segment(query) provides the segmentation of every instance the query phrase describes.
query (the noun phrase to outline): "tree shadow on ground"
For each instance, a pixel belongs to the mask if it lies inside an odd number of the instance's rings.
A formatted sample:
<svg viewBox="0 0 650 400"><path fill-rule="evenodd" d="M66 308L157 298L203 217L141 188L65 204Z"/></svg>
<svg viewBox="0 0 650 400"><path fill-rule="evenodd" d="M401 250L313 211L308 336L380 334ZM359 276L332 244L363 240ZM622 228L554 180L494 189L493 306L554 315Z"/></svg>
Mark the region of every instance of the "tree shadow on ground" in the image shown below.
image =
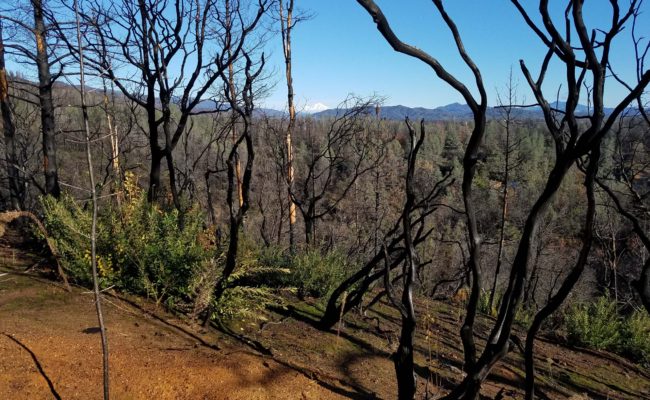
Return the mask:
<svg viewBox="0 0 650 400"><path fill-rule="evenodd" d="M348 379L352 379L355 386L361 385L354 380L349 370L349 365L357 360L374 356L378 356L392 360L394 354L379 348L360 338L341 330L336 329L322 330L319 324L319 318L320 316L305 310L290 306L285 308L279 307L273 307L272 310L280 315L308 324L321 332L339 337L348 341L367 353L350 353L338 364L338 368ZM451 389L458 383L431 370L429 367L420 365L416 363L414 367L414 371L421 379L428 380L435 379L439 384L441 389ZM441 362L447 365L452 366L458 369L462 368L462 364L458 361L445 357L439 357ZM345 323L349 327L354 326L359 330L363 330L363 328L355 325L349 321Z"/></svg>
<svg viewBox="0 0 650 400"><path fill-rule="evenodd" d="M134 301L122 296L116 294L106 293L104 294L106 295L123 302L137 309L147 316L168 327L173 329L190 338L197 341L202 346L214 350L221 350L216 344L210 343L189 330L179 325L165 319L146 309Z"/></svg>
<svg viewBox="0 0 650 400"><path fill-rule="evenodd" d="M37 369L40 374L45 380L50 390L55 399L61 400L61 396L59 394L56 390L53 383L49 377L45 372L40 362L34 352L22 342L13 336L9 334L2 332L2 334L11 340L27 352L31 357Z"/></svg>
<svg viewBox="0 0 650 400"><path fill-rule="evenodd" d="M320 386L332 392L348 398L356 400L371 399L377 398L376 394L357 384L344 381L335 377L326 377L329 380L325 380L324 374L311 370L275 356L272 350L265 346L261 343L244 335L235 332L224 325L213 321L210 326L229 337L249 347L263 356L271 359L275 362L302 375L315 382ZM331 381L336 381L337 383L350 389L349 390L336 385Z"/></svg>

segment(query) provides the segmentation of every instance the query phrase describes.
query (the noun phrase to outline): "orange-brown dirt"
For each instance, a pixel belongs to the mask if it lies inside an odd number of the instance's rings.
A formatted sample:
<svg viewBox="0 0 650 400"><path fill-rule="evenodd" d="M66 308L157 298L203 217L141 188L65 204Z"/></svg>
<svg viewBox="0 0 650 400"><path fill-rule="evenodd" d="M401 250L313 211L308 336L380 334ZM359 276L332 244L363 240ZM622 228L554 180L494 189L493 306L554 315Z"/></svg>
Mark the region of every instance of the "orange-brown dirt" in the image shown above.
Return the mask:
<svg viewBox="0 0 650 400"><path fill-rule="evenodd" d="M113 399L338 399L395 398L396 389L393 366L389 356L395 349L399 331L397 312L381 301L363 316L355 313L330 332L318 331L312 324L321 311L314 303L288 299L289 305L268 311L265 321L236 321L226 328L206 330L180 316L171 315L144 300L106 294L105 307L110 351L111 389ZM0 399L95 399L101 397L101 354L92 294L77 287L68 293L55 282L35 272L34 264L43 258L26 250L15 230L9 229L0 242ZM544 339L537 342L538 381L541 398L560 399L650 399L650 372L616 355L579 349L570 349ZM437 398L462 378L462 355L458 331L462 315L460 308L448 304L421 300L417 303L420 316L416 353L419 398ZM481 394L491 399L501 392L503 398L522 398L523 358L518 352L513 352L493 371ZM488 319L480 319L479 331L486 329Z"/></svg>

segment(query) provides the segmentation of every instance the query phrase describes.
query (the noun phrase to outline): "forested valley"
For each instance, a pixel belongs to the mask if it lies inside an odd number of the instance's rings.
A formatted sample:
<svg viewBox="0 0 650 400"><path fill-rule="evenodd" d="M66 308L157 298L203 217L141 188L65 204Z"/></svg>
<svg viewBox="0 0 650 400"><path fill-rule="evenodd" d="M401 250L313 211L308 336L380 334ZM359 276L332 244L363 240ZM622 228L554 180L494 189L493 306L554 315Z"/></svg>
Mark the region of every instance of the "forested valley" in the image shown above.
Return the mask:
<svg viewBox="0 0 650 400"><path fill-rule="evenodd" d="M115 398L318 399L322 398L477 399L650 398L650 129L647 58L650 43L636 23L650 11L642 0L610 1L606 26L590 26L583 17L584 0L565 1L565 14L549 16L547 0L532 6L516 0L510 2L547 52L513 67L506 82L487 82L463 42L464 29L438 0L432 8L467 70L463 75L444 66L435 55L403 41L374 0L357 0L388 46L430 68L430 79L443 81L465 100L464 116L449 118L392 117L382 96L351 94L335 108L313 115L302 110L294 92L292 38L314 18L307 3L292 0L74 0L24 0L0 4L0 101L2 136L0 148L0 255L0 398ZM637 71L631 78L618 73L612 54L622 42L632 46L636 57L622 62ZM272 90L286 93L284 110L265 109L264 100ZM268 66L268 43L281 44L282 69ZM543 81L552 68L561 69L561 91ZM604 104L611 86L624 86L624 97ZM75 371L94 370L75 384ZM75 326L59 337L54 326ZM485 87L496 87L499 95L489 98Z"/></svg>

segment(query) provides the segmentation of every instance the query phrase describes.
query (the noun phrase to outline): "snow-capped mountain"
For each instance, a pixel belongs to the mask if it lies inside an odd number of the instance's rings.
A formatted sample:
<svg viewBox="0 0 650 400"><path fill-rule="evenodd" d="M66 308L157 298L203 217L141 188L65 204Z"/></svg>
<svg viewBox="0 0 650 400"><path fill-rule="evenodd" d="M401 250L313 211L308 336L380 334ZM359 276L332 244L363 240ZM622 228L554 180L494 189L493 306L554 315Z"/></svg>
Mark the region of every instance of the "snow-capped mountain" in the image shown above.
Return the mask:
<svg viewBox="0 0 650 400"><path fill-rule="evenodd" d="M329 109L329 107L322 103L318 102L316 103L312 103L305 105L302 111L302 112L307 113L311 113L309 114L321 112Z"/></svg>

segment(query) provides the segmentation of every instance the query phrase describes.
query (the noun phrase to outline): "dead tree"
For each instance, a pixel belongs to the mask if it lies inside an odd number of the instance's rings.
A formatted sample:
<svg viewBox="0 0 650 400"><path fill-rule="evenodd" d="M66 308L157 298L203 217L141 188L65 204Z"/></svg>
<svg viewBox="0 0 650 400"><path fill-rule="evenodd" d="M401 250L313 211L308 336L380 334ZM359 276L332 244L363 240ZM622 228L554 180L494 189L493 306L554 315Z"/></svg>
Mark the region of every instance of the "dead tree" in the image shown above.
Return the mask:
<svg viewBox="0 0 650 400"><path fill-rule="evenodd" d="M503 120L501 124L504 130L505 135L504 154L505 157L503 169L504 176L503 182L502 204L499 231L499 236L496 265L493 279L491 287L488 305L488 310L492 311L497 288L498 278L503 261L503 252L505 244L505 230L508 214L508 187L510 183L510 173L516 164L512 158L513 153L516 147L516 143L512 139L513 112L517 103L516 92L513 82L511 68L507 90L507 104L504 104L499 94L498 99Z"/></svg>
<svg viewBox="0 0 650 400"><path fill-rule="evenodd" d="M105 325L101 302L101 294L99 286L99 281L96 251L97 231L98 203L91 148L91 135L89 123L88 108L86 102L84 59L83 47L78 5L77 0L74 3L77 37L79 64L79 79L81 103L83 123L85 133L86 151L92 206L92 223L90 236L91 246L91 264L96 311L101 337L103 360L103 396L104 400L109 400L109 352Z"/></svg>
<svg viewBox="0 0 650 400"><path fill-rule="evenodd" d="M10 199L9 201L10 207L14 210L20 210L24 208L25 195L21 177L20 168L21 163L18 158L16 139L16 128L12 106L9 94L9 86L7 73L5 65L5 55L3 35L3 22L0 18L0 111L2 115L4 144L5 149L4 160L6 166Z"/></svg>
<svg viewBox="0 0 650 400"><path fill-rule="evenodd" d="M534 400L535 369L534 364L534 340L544 321L549 317L562 305L581 276L586 266L593 241L594 231L594 221L596 210L596 204L594 192L594 183L597 175L600 158L600 143L589 154L589 163L586 172L584 185L586 189L587 207L582 237L582 246L576 263L565 279L556 293L549 297L548 303L534 316L532 324L527 333L524 352L526 373L525 378L526 400Z"/></svg>
<svg viewBox="0 0 650 400"><path fill-rule="evenodd" d="M646 251L650 251L650 235L642 225L643 219L638 216L624 205L619 196L603 179L597 179L598 185L613 201L618 212L632 224L633 231L639 238ZM632 286L637 292L646 311L650 314L650 256L644 262L641 268L641 272L639 278L631 282Z"/></svg>
<svg viewBox="0 0 650 400"><path fill-rule="evenodd" d="M494 325L490 333L486 347L477 359L473 336L473 324L476 312L478 289L481 281L478 260L479 241L471 195L472 177L479 145L483 136L485 123L485 93L482 89L480 106L463 85L441 67L437 60L420 50L401 42L392 31L381 10L371 0L357 0L373 18L382 34L395 50L417 58L431 66L438 76L464 95L475 116L474 130L467 146L463 165L464 169L463 188L466 211L470 253L470 266L473 272L472 291L468 305L466 319L461 332L465 353L465 370L467 374L463 381L447 395L446 399L477 399L481 385L492 369L509 351L510 335L521 296L532 250L537 238L538 226L568 171L579 158L594 150L619 116L643 91L650 80L650 71L645 71L639 82L613 110L609 116L605 117L603 102L606 73L612 41L633 13L637 5L636 1L632 2L629 9L621 15L617 2L611 2L613 18L611 27L601 33L602 38L589 34L582 16L582 1L570 1L566 11L565 21L569 27L573 26L579 39L579 47L571 43L569 37L562 37L549 15L547 6L548 1L542 0L539 5L546 34L532 20L518 1L512 0L526 22L548 48L538 79L533 79L523 60L520 67L543 112L547 127L555 143L556 159L543 190L528 214L512 266L507 287ZM542 86L549 63L554 56L566 66L568 98L561 117L557 120L555 111L545 98ZM480 73L465 51L456 26L445 11L441 0L432 0L452 33L462 57L473 72L478 84L482 88ZM585 117L586 123L579 123L576 110L587 71L592 79L590 96L593 112ZM567 29L568 36L572 29Z"/></svg>
<svg viewBox="0 0 650 400"><path fill-rule="evenodd" d="M419 263L412 235L411 215L416 203L416 195L414 185L414 177L418 152L425 138L424 119L421 123L419 138L408 119L406 121L410 138L405 181L405 201L401 217L404 240L404 260L402 274L402 280L403 284L401 302L397 301L391 287L389 254L384 246L384 254L385 263L384 282L386 293L392 304L399 310L401 317L401 331L398 349L393 356L398 386L398 400L413 400L416 390L416 382L414 368L414 354L413 343L416 326L416 317L413 299L414 284Z"/></svg>
<svg viewBox="0 0 650 400"><path fill-rule="evenodd" d="M106 79L102 79L103 97L103 110L106 117L108 136L110 139L110 169L112 172L113 183L112 190L115 195L115 200L118 207L119 208L121 204L122 196L120 192L121 189L122 175L120 164L120 140L118 132L117 124L115 120L115 96L113 84L111 86L110 100L109 98Z"/></svg>
<svg viewBox="0 0 650 400"><path fill-rule="evenodd" d="M293 73L292 72L292 46L291 48L293 28L300 22L310 18L308 14L294 14L294 0L280 0L278 3L278 14L280 22L284 61L285 61L285 73L287 88L288 123L286 129L285 135L286 149L285 172L288 191L287 196L289 204L289 244L291 253L295 252L295 239L296 207L291 195L294 183L294 161L292 137L296 123L296 110L294 100Z"/></svg>
<svg viewBox="0 0 650 400"><path fill-rule="evenodd" d="M279 15L283 48L283 52L285 63L285 71L287 87L287 102L289 117L285 138L286 144L286 178L288 191L289 209L289 244L291 253L295 253L295 238L296 206L292 199L291 193L293 189L294 175L292 135L296 120L296 112L294 102L294 97L292 67L292 58L291 37L293 28L297 21L293 19L294 0L290 0L287 2L285 15L283 6L284 0L280 0L279 5Z"/></svg>
<svg viewBox="0 0 650 400"><path fill-rule="evenodd" d="M546 33L532 21L527 12L516 0L512 0L526 22L548 48L537 79L533 79L524 61L520 63L524 76L544 114L546 125L554 141L556 158L543 190L528 213L512 266L508 283L496 321L489 336L488 343L477 363L460 385L451 392L447 398L454 399L458 398L473 399L477 397L481 384L495 364L501 360L509 350L510 335L521 296L534 244L537 240L538 226L567 173L577 160L598 148L603 137L626 108L644 89L650 80L650 72L646 72L638 86L615 107L610 115L606 117L603 103L606 74L612 41L632 15L638 4L635 0L621 15L617 2L612 2L612 25L602 33L602 38L596 37L595 29L590 35L583 20L581 1L570 1L565 14L567 27L573 26L579 39L579 47L570 42L570 29L567 29L567 37L562 37L549 15L547 1L541 0L539 9ZM545 97L542 86L549 63L553 57L562 62L566 69L568 95L566 104L559 118ZM582 88L588 73L591 78L590 102L593 106L593 112L584 118L587 123L577 123L581 116L576 113Z"/></svg>
<svg viewBox="0 0 650 400"><path fill-rule="evenodd" d="M161 165L163 158L167 163L171 194L176 208L181 209L173 157L173 152L186 130L190 116L208 112L217 112L222 110L197 110L223 71L240 57L244 44L257 27L270 6L270 0L258 0L252 15L248 15L248 3L228 2L226 9L221 8L218 2L211 0L196 2L174 1L171 7L168 3L148 0L123 0L120 8L113 5L106 7L96 1L93 13L85 16L85 20L96 27L96 40L92 46L94 57L90 60L90 66L96 70L100 76L110 79L126 97L143 108L147 116L147 127L151 157L148 198L153 202L160 187ZM116 68L122 62L139 72L139 77L134 79ZM170 67L173 63L181 67L177 74L173 76ZM177 108L177 115L172 115L172 108Z"/></svg>
<svg viewBox="0 0 650 400"><path fill-rule="evenodd" d="M378 153L371 151L374 144L371 138L362 135L367 132L364 125L369 122L366 117L370 106L376 103L375 99L348 98L337 110L337 115L327 126L324 138L316 137L311 126L307 126L307 135L306 142L307 148L306 163L301 174L296 179L290 193L292 201L298 208L304 220L305 240L308 246L315 244L316 222L335 211L360 177L375 168L381 157Z"/></svg>
<svg viewBox="0 0 650 400"><path fill-rule="evenodd" d="M60 195L56 150L56 141L54 106L52 94L53 80L50 71L50 65L46 35L46 29L43 4L41 0L31 0L34 14L34 26L33 31L36 43L36 56L35 58L38 70L39 84L39 98L41 110L41 120L43 155L43 165L45 176L45 185L46 193L51 195L57 199Z"/></svg>
<svg viewBox="0 0 650 400"><path fill-rule="evenodd" d="M650 209L647 204L647 198L650 193L643 181L648 165L646 146L646 139L650 126L650 120L643 114L644 110L625 117L628 123L623 123L623 117L616 131L613 170L596 178L596 182L599 187L612 201L614 210L630 223L633 232L639 239L646 252L650 251L650 234L647 229L648 221L650 217ZM636 292L646 310L650 313L650 258L642 260L641 270L638 278L631 281L630 285ZM636 127L640 132L632 132ZM624 137L624 130L629 133Z"/></svg>
<svg viewBox="0 0 650 400"><path fill-rule="evenodd" d="M485 135L486 123L487 97L480 71L466 51L456 25L446 12L440 0L432 0L438 10L454 38L456 46L464 62L473 74L479 94L479 99L475 98L467 87L444 68L437 59L417 48L403 42L395 35L381 9L371 0L358 0L359 4L370 14L377 25L379 31L394 50L420 60L432 68L436 74L440 78L461 94L472 111L474 122L473 130L466 148L465 155L463 159L463 176L462 187L467 229L469 241L468 247L469 251L468 263L472 278L472 285L465 320L461 329L461 336L464 348L465 363L464 367L467 372L472 369L476 361L476 349L473 330L475 320L482 281L480 263L480 239L477 224L475 205L472 199L472 184L477 166L479 148Z"/></svg>
<svg viewBox="0 0 650 400"><path fill-rule="evenodd" d="M647 222L650 217L650 209L647 204L647 200L650 193L647 186L643 180L648 168L647 136L650 131L650 116L648 112L648 105L644 100L644 96L648 93L640 92L636 99L636 111L624 117L629 126L623 126L623 117L615 134L616 151L613 156L614 160L614 169L610 176L601 176L596 179L598 186L604 191L614 204L616 211L632 225L632 229L641 242L646 252L650 252L650 234L647 229ZM638 7L634 10L631 36L636 56L636 81L634 85L624 81L609 64L608 71L614 79L632 93L647 75L648 71L644 71L645 62L650 51L650 40L638 35L637 29L637 21L640 14L642 0L638 0ZM642 261L641 271L638 278L629 283L637 293L646 311L650 314L650 256ZM624 137L623 131L628 131L628 137ZM635 127L639 132L634 135Z"/></svg>
<svg viewBox="0 0 650 400"><path fill-rule="evenodd" d="M332 293L327 303L325 311L318 323L319 328L326 330L332 328L339 320L343 316L353 308L359 306L372 284L384 276L384 270L381 266L382 261L385 261L385 254L388 253L390 260L390 270L396 268L403 263L406 257L406 252L403 244L405 237L403 226L402 215L400 215L381 240L383 250L377 252L357 271L341 283ZM421 195L410 208L410 214L416 216L409 222L413 232L412 241L414 248L429 239L435 228L428 225L429 218L441 207L449 207L438 201L450 186L454 184L451 170L432 186L432 188Z"/></svg>
<svg viewBox="0 0 650 400"><path fill-rule="evenodd" d="M28 22L27 18L15 17L9 12L0 16L5 22L10 23L18 29L24 31L25 35L10 43L4 42L4 48L18 58L30 65L36 65L38 78L37 93L35 102L28 98L31 94L20 99L35 104L39 106L42 138L41 142L43 159L42 164L45 181L44 192L57 198L61 195L58 175L56 137L55 106L53 99L53 84L63 73L63 62L66 57L66 54L57 54L49 41L53 39L50 33L52 20L42 0L30 0L33 21ZM35 45L35 50L25 45L28 35L33 37ZM60 70L53 74L51 70L54 65L60 65Z"/></svg>
<svg viewBox="0 0 650 400"><path fill-rule="evenodd" d="M229 240L224 268L215 286L214 293L214 301L218 301L228 287L230 278L236 267L240 233L246 213L250 207L251 187L255 153L254 145L252 136L254 127L253 114L255 103L255 85L262 74L265 64L264 53L258 62L254 62L251 56L247 51L242 51L245 65L243 66L244 82L239 97L231 97L230 92L229 78L223 67L221 74L224 85L225 96L231 108L236 111L242 124L238 137L230 150L227 160L228 187L227 192L227 204L229 212ZM238 150L241 145L245 145L246 155L246 161L243 172L241 189L242 197L241 205L236 199L238 198L236 180L236 162L238 158ZM212 311L210 308L205 315L204 324L211 318Z"/></svg>

